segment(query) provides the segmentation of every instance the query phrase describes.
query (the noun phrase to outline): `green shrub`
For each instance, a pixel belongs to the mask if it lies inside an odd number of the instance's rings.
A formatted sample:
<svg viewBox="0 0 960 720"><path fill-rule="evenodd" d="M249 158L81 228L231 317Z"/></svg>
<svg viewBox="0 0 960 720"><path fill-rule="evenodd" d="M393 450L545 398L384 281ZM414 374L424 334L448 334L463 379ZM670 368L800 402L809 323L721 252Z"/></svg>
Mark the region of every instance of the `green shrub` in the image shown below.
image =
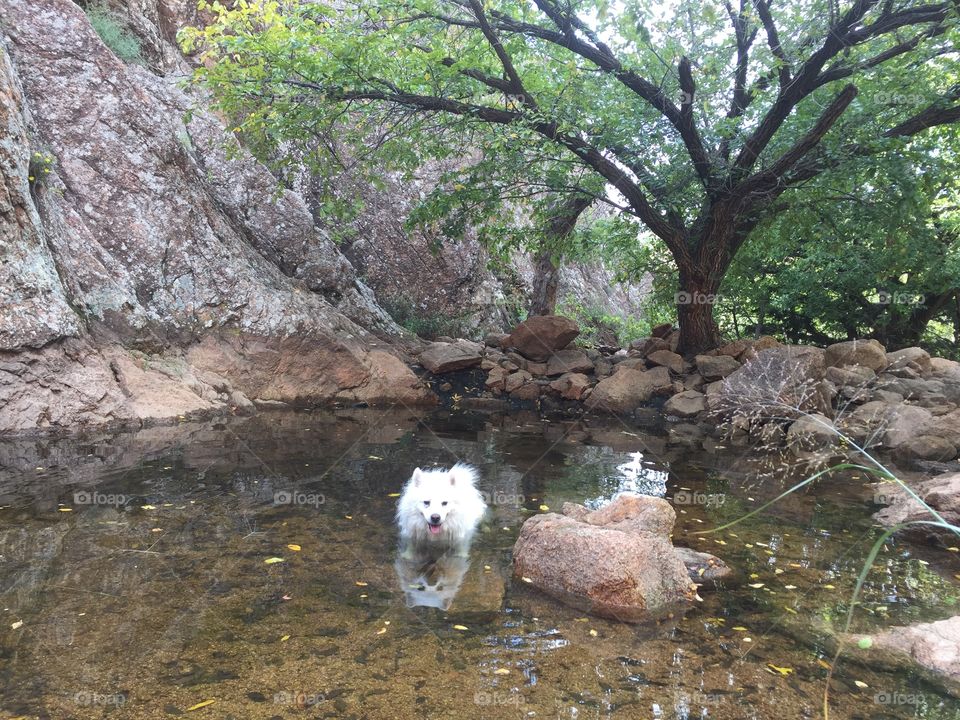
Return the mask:
<svg viewBox="0 0 960 720"><path fill-rule="evenodd" d="M88 5L85 11L92 26L106 46L121 60L130 64L145 64L139 39L126 28L122 18L101 1Z"/></svg>
<svg viewBox="0 0 960 720"><path fill-rule="evenodd" d="M601 345L627 346L631 341L648 335L651 327L649 320L614 315L599 307L587 306L571 297L567 297L557 303L556 313L574 320L579 326L581 331L576 343L588 347L595 347Z"/></svg>
<svg viewBox="0 0 960 720"><path fill-rule="evenodd" d="M55 160L52 154L48 151L34 150L31 154L28 172L28 179L31 189L35 191L44 184L53 169Z"/></svg>
<svg viewBox="0 0 960 720"><path fill-rule="evenodd" d="M461 337L464 333L464 324L465 314L449 317L424 314L409 297L399 294L397 295L380 298L379 302L396 323L405 329L427 340L432 340L439 336Z"/></svg>

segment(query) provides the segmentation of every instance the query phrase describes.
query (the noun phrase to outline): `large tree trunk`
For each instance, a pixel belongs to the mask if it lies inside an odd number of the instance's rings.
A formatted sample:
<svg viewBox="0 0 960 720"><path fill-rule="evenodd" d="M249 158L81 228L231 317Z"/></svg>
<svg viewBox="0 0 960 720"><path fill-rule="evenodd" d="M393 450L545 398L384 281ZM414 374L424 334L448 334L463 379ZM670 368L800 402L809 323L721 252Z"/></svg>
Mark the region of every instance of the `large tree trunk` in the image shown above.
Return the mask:
<svg viewBox="0 0 960 720"><path fill-rule="evenodd" d="M717 348L723 342L714 315L714 308L719 298L719 290L737 245L744 238L738 237L731 218L723 206L714 206L709 213L696 242L674 253L679 273L679 291L676 296L680 338L678 353L685 355L693 355Z"/></svg>
<svg viewBox="0 0 960 720"><path fill-rule="evenodd" d="M534 261L534 274L530 298L529 315L551 315L555 312L560 270L553 258L553 252L542 246Z"/></svg>
<svg viewBox="0 0 960 720"><path fill-rule="evenodd" d="M593 201L592 197L581 195L568 195L561 199L556 205L547 225L536 256L529 308L529 315L550 315L555 313L560 271L559 263L566 241L572 233L581 214Z"/></svg>

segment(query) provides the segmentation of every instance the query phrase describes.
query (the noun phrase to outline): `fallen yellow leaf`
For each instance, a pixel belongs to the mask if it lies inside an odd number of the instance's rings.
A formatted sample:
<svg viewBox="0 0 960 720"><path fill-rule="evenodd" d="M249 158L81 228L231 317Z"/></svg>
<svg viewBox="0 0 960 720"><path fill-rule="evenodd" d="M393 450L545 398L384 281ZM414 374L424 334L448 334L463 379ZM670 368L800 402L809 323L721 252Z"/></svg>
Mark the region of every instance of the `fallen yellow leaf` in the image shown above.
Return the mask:
<svg viewBox="0 0 960 720"><path fill-rule="evenodd" d="M280 638L280 642L285 642L290 639L291 636L289 635L285 635Z"/></svg>
<svg viewBox="0 0 960 720"><path fill-rule="evenodd" d="M192 706L187 709L188 712L194 711L213 704L216 702L215 699L209 699L196 704Z"/></svg>
<svg viewBox="0 0 960 720"><path fill-rule="evenodd" d="M368 586L368 583L364 581L355 581L355 585L359 587L364 587Z"/></svg>
<svg viewBox="0 0 960 720"><path fill-rule="evenodd" d="M286 547L290 550L295 552L299 552L303 548L298 544L287 544Z"/></svg>
<svg viewBox="0 0 960 720"><path fill-rule="evenodd" d="M743 626L736 626L732 628L734 631L738 631L743 632L748 631L748 628L747 628Z"/></svg>
<svg viewBox="0 0 960 720"><path fill-rule="evenodd" d="M388 497L393 498L400 497L400 493L390 493L389 492Z"/></svg>
<svg viewBox="0 0 960 720"><path fill-rule="evenodd" d="M869 687L870 686L866 683L855 679L854 683L858 688L865 689Z"/></svg>
<svg viewBox="0 0 960 720"><path fill-rule="evenodd" d="M550 507L544 504L541 504L539 507L540 511L544 511L543 512L549 511Z"/></svg>
<svg viewBox="0 0 960 720"><path fill-rule="evenodd" d="M817 664L823 668L829 670L831 667L830 663L829 663L821 658L817 660Z"/></svg>
<svg viewBox="0 0 960 720"><path fill-rule="evenodd" d="M763 587L764 587L765 583L750 583L752 584L748 584L748 587L755 589L759 589Z"/></svg>
<svg viewBox="0 0 960 720"><path fill-rule="evenodd" d="M384 627L379 630L378 630L376 634L379 635L386 633L387 629L388 628Z"/></svg>
<svg viewBox="0 0 960 720"><path fill-rule="evenodd" d="M495 670L494 669L494 674L499 675L505 675L510 673L510 670L506 668L499 668Z"/></svg>
<svg viewBox="0 0 960 720"><path fill-rule="evenodd" d="M453 625L453 629L461 631L465 631L468 630L468 627L461 625Z"/></svg>
<svg viewBox="0 0 960 720"><path fill-rule="evenodd" d="M141 509L146 510L152 510L156 509L156 506L149 504L141 506Z"/></svg>
<svg viewBox="0 0 960 720"><path fill-rule="evenodd" d="M58 508L58 511L61 512L73 512L73 509L71 508Z"/></svg>
<svg viewBox="0 0 960 720"><path fill-rule="evenodd" d="M767 667L773 670L783 676L786 676L794 672L793 668L785 667L780 667L775 665L771 663L768 663Z"/></svg>
<svg viewBox="0 0 960 720"><path fill-rule="evenodd" d="M589 631L589 635L593 637L596 637L598 634L596 630L594 629L590 629Z"/></svg>

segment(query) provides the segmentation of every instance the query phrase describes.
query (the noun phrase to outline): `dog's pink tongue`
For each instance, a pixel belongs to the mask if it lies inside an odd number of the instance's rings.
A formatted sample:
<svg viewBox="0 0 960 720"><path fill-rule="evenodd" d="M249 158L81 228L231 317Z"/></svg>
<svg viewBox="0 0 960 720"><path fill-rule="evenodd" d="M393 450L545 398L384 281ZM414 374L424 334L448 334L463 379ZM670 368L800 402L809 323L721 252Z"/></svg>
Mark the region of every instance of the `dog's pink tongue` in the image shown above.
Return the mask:
<svg viewBox="0 0 960 720"><path fill-rule="evenodd" d="M428 525L430 533L433 534L439 534L441 531L441 525Z"/></svg>

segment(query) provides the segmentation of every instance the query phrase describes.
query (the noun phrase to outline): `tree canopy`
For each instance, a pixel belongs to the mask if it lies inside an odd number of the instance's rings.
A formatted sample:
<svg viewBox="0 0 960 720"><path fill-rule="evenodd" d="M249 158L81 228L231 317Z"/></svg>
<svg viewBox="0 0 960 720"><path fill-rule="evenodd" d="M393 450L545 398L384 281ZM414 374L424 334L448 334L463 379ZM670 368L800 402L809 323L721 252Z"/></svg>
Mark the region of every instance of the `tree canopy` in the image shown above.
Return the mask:
<svg viewBox="0 0 960 720"><path fill-rule="evenodd" d="M274 148L335 128L345 141L363 144L377 128L380 149L398 169L473 151L487 163L485 178L516 177L545 187L585 193L639 223L662 243L678 268L678 286L687 297L714 296L740 250L760 226L768 228L794 206L833 201L811 186L821 175L906 151L918 136L928 157L935 157L938 144L956 144L955 124L960 118L960 84L956 60L958 6L949 2L859 0L843 8L833 0L776 4L771 0L610 4L601 0L482 2L478 0L350 0L336 4L239 0L231 7L207 3L215 21L184 36L187 48L201 51L198 78L211 89L218 106L235 120L252 148ZM720 341L710 303L688 302L677 304L683 351L700 351ZM472 223L496 217L489 184L458 182L439 205L473 206ZM321 164L326 147L314 147Z"/></svg>

